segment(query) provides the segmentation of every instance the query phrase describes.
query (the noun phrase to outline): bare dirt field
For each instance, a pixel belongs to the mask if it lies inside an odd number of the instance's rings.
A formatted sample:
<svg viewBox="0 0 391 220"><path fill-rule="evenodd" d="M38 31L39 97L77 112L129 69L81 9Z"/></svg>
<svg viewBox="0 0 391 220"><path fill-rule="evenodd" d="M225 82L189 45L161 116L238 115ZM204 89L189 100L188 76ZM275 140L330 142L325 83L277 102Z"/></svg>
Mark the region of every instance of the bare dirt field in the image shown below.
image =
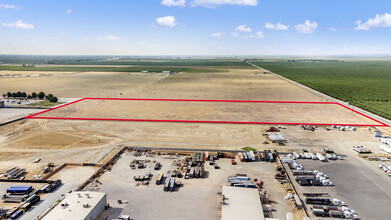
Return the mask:
<svg viewBox="0 0 391 220"><path fill-rule="evenodd" d="M45 77L11 78L0 78L0 83L8 86L0 88L0 93L5 93L9 91L15 91L24 90L28 93L39 91L44 91L48 93L52 93L59 97L103 97L150 98L175 98L198 99L228 99L237 100L302 101L326 101L321 98L276 77L270 74L264 74L256 69L230 69L226 72L194 73L182 72L176 75L167 76L158 74L128 73L116 72L87 72L57 73L53 76ZM22 73L17 71L1 71L8 74Z"/></svg>
<svg viewBox="0 0 391 220"><path fill-rule="evenodd" d="M130 92L136 90L137 87L146 85L150 83L166 77L166 76L158 74L127 73L115 72L45 72L41 71L37 72L11 71L0 71L0 74L54 74L51 76L42 77L6 78L0 78L0 84L5 86L0 86L0 93L14 92L23 90L28 93L43 91L48 94L51 93L58 97L122 97L121 93L125 95L126 92Z"/></svg>
<svg viewBox="0 0 391 220"><path fill-rule="evenodd" d="M330 124L352 124L381 125L381 124L351 111L336 104L285 103L267 103L245 102L215 102L193 101L163 101L117 100L98 100L86 99L79 102L37 115L39 117L101 119L130 119L153 120L195 121L228 122L254 122L261 123L263 122L281 124L288 123L307 124L305 123Z"/></svg>

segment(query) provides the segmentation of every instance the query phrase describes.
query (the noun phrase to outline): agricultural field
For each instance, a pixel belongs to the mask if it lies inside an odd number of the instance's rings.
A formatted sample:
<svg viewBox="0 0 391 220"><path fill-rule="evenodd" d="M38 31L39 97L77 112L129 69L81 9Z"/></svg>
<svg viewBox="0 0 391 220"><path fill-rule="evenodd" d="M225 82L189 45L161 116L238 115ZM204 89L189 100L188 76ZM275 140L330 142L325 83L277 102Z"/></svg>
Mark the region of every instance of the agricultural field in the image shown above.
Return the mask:
<svg viewBox="0 0 391 220"><path fill-rule="evenodd" d="M378 61L373 60L369 61L362 60L358 61L353 61L349 60L344 62L303 62L271 61L255 61L253 63L261 67L283 76L321 92L333 97L339 99L376 114L385 118L391 119L391 61L382 60Z"/></svg>
<svg viewBox="0 0 391 220"><path fill-rule="evenodd" d="M156 59L152 60L142 59L128 59L108 60L107 58L99 57L86 57L82 58L74 57L33 57L31 58L22 56L13 58L6 56L0 56L0 60L4 64L0 65L0 70L17 71L64 71L71 72L75 71L82 72L139 72L143 71L158 72L166 71L181 72L219 72L234 68L251 68L253 67L238 59Z"/></svg>

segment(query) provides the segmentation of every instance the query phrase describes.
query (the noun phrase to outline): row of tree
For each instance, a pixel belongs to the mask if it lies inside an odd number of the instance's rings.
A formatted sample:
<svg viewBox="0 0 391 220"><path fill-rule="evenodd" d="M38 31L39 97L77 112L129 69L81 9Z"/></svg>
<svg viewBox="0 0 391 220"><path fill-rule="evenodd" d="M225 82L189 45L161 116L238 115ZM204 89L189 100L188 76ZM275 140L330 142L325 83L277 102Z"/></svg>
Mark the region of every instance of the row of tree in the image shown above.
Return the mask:
<svg viewBox="0 0 391 220"><path fill-rule="evenodd" d="M18 91L19 92L7 92L7 94L3 94L3 97L6 98L20 98L31 99L35 99L37 98L42 100L46 98L48 100L55 103L58 101L58 100L59 99L51 94L46 95L43 91L42 93L42 91L38 93L38 94L34 92L28 95L27 94L26 92L22 92Z"/></svg>
<svg viewBox="0 0 391 220"><path fill-rule="evenodd" d="M23 64L22 66L26 68L33 68L37 66L33 65L29 65Z"/></svg>

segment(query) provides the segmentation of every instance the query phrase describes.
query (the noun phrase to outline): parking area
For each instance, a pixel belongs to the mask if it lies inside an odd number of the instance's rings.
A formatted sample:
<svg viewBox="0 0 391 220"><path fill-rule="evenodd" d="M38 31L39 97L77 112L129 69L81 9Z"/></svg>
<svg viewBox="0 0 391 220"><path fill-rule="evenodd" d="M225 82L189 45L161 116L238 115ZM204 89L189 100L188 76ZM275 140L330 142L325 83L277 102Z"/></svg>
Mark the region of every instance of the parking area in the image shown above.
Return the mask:
<svg viewBox="0 0 391 220"><path fill-rule="evenodd" d="M262 192L266 192L268 199L272 205L272 211L268 217L284 219L287 211L295 212L292 203L293 202L283 199L286 194L285 190L278 181L274 178L275 172L275 167L274 163L262 162L240 162L236 158L237 164L232 166L231 159L223 158L216 160L216 164L221 168L217 169L206 160L205 166L205 178L200 178L186 179L177 177L176 180L181 182L182 186L172 191L164 191L164 180L162 185L156 185L156 179L161 171L166 177L168 172L172 171L177 167L172 165L174 162L185 158L185 156L165 155L150 157L145 155L136 157L133 150L123 154L110 171L104 173L98 181L89 185L85 190L93 190L107 193L109 203L111 208L102 213L99 219L114 219L121 215L130 215L131 219L220 219L221 211L220 207L222 186L226 184L229 176L234 176L237 174L246 174L252 180L261 178L263 182L263 187ZM150 172L152 175L149 185L143 185L141 181L136 181L133 177L138 175L142 176ZM139 160L150 161L145 163L145 168L130 168L130 163L135 159ZM154 170L155 165L158 161L162 165L160 170Z"/></svg>
<svg viewBox="0 0 391 220"><path fill-rule="evenodd" d="M324 193L324 196L318 197L332 200L336 198L346 203L349 208L356 211L360 219L384 219L384 216L391 216L391 211L389 208L391 205L390 195L391 191L389 187L388 176L375 169L374 167L363 164L364 161L355 161L359 158L348 157L343 160L324 162L317 160L300 159L295 161L302 163L304 170L317 170L327 175L333 186L301 186L296 181L291 171L288 172L297 191L304 202L305 199L304 193ZM307 205L308 212L315 220L315 216L312 212L312 205Z"/></svg>

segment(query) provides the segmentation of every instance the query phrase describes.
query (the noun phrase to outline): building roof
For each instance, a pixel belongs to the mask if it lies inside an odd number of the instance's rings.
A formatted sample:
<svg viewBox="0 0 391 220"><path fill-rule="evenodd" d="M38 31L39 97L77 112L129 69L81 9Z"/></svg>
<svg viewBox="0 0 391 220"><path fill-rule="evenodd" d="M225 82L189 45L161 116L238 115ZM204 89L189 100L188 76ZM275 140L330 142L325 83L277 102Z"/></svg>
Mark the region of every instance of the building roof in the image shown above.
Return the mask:
<svg viewBox="0 0 391 220"><path fill-rule="evenodd" d="M46 215L44 216L43 220L68 220L81 219L85 219L93 209L102 199L106 199L106 193L86 191L77 191L70 194L59 204L51 211ZM82 206L88 202L88 207L86 208Z"/></svg>
<svg viewBox="0 0 391 220"><path fill-rule="evenodd" d="M222 206L222 211L221 220L232 220L243 219L260 220L264 220L263 208L261 203L259 194L258 189L250 188L246 188L227 186L223 186L222 194L226 198L225 202Z"/></svg>

